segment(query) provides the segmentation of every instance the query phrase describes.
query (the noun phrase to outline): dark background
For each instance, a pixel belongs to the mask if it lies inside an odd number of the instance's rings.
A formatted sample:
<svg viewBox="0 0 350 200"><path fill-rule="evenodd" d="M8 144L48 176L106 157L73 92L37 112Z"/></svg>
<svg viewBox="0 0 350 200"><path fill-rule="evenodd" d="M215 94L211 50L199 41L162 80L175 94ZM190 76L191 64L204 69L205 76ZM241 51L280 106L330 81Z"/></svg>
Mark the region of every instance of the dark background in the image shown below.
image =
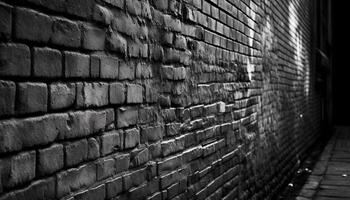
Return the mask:
<svg viewBox="0 0 350 200"><path fill-rule="evenodd" d="M333 16L332 24L333 28L333 45L332 49L333 55L333 74L333 88L332 86L333 93L333 118L335 125L350 125L350 98L348 97L350 94L350 71L348 63L350 59L350 50L349 52L350 44L350 32L348 31L350 27L350 11L348 8L346 1L338 1L332 0Z"/></svg>

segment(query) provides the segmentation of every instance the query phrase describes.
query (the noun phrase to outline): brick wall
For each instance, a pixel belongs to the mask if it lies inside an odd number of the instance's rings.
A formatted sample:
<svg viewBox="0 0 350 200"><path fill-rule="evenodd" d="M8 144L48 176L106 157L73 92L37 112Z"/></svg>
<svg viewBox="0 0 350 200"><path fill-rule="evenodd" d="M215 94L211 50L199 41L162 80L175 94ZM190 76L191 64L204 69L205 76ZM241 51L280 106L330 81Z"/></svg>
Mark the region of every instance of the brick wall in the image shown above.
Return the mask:
<svg viewBox="0 0 350 200"><path fill-rule="evenodd" d="M271 199L287 180L288 176L295 170L306 149L317 139L320 126L320 99L315 90L314 69L311 63L312 1L295 0L281 1L254 0L6 0L0 0L0 199L153 199Z"/></svg>

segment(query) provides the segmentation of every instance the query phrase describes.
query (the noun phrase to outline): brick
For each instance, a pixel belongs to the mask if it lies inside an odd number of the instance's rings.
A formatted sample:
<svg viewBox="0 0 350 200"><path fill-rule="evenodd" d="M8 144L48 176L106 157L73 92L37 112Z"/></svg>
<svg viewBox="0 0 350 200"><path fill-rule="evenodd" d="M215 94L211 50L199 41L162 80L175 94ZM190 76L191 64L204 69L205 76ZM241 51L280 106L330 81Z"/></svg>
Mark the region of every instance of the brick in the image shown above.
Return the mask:
<svg viewBox="0 0 350 200"><path fill-rule="evenodd" d="M95 2L93 1L95 0L66 0L66 5L65 7L67 12L70 14L85 18L90 18L92 15L93 7Z"/></svg>
<svg viewBox="0 0 350 200"><path fill-rule="evenodd" d="M10 81L4 81L0 80L0 95L1 93L0 100L0 116L11 115L13 115L15 112L15 102L16 86L14 82Z"/></svg>
<svg viewBox="0 0 350 200"><path fill-rule="evenodd" d="M109 99L111 104L123 104L125 101L126 97L125 93L126 89L125 90L124 84L120 83L111 83L109 87Z"/></svg>
<svg viewBox="0 0 350 200"><path fill-rule="evenodd" d="M167 124L165 127L166 131L166 135L168 136L172 136L177 135L181 133L180 131L181 123L170 123L172 124Z"/></svg>
<svg viewBox="0 0 350 200"><path fill-rule="evenodd" d="M34 53L33 65L34 71L33 69L34 76L41 77L58 77L62 76L62 59L60 51L48 48L34 48L33 55Z"/></svg>
<svg viewBox="0 0 350 200"><path fill-rule="evenodd" d="M37 200L54 199L55 197L55 178L51 177L46 179L36 181L30 184L29 186L19 190L5 194L2 198L3 199L39 199Z"/></svg>
<svg viewBox="0 0 350 200"><path fill-rule="evenodd" d="M65 146L65 166L70 167L80 163L85 160L87 159L88 147L87 140L85 139L83 139L78 141L69 143L66 145Z"/></svg>
<svg viewBox="0 0 350 200"><path fill-rule="evenodd" d="M55 141L58 135L68 132L67 122L68 116L65 114L54 114L38 117L28 118L21 120L8 120L0 122L0 129L4 131L2 133L0 136L0 152L10 152L23 149L22 148L32 147L38 145L44 145L49 143Z"/></svg>
<svg viewBox="0 0 350 200"><path fill-rule="evenodd" d="M78 107L102 106L107 105L109 101L108 92L108 84L106 83L99 82L97 83L85 83L81 86L78 85L77 90L77 103Z"/></svg>
<svg viewBox="0 0 350 200"><path fill-rule="evenodd" d="M161 140L163 136L163 127L159 125L150 127L142 128L141 131L141 141L142 143L147 142L155 142Z"/></svg>
<svg viewBox="0 0 350 200"><path fill-rule="evenodd" d="M114 17L112 12L107 8L99 5L95 5L93 15L93 19L107 25L111 24L111 22L113 18Z"/></svg>
<svg viewBox="0 0 350 200"><path fill-rule="evenodd" d="M145 149L137 150L132 151L131 154L131 161L132 167L140 166L140 165L144 164L149 161L149 151L146 147Z"/></svg>
<svg viewBox="0 0 350 200"><path fill-rule="evenodd" d="M116 196L122 192L123 191L122 178L123 177L118 177L106 182L106 195L107 199L109 199Z"/></svg>
<svg viewBox="0 0 350 200"><path fill-rule="evenodd" d="M175 40L175 44L174 42L175 47L180 49L185 50L187 46L186 40L184 36L178 35L176 35Z"/></svg>
<svg viewBox="0 0 350 200"><path fill-rule="evenodd" d="M43 83L31 83L28 82L24 83L19 83L18 86L18 108L17 112L21 114L39 112L46 112L47 110L47 104L48 98L47 85Z"/></svg>
<svg viewBox="0 0 350 200"><path fill-rule="evenodd" d="M64 158L63 145L59 144L56 144L44 149L40 149L38 152L37 159L38 157L37 164L37 171L39 176L43 176L44 175L53 173L63 168L64 166Z"/></svg>
<svg viewBox="0 0 350 200"><path fill-rule="evenodd" d="M65 68L65 77L70 77L85 78L89 77L90 59L88 55L72 52L64 52Z"/></svg>
<svg viewBox="0 0 350 200"><path fill-rule="evenodd" d="M49 86L50 98L50 108L53 109L60 109L67 108L73 106L75 102L76 92L76 85L73 83L53 83Z"/></svg>
<svg viewBox="0 0 350 200"><path fill-rule="evenodd" d="M125 149L136 147L140 142L140 133L138 129L134 128L133 129L129 129L124 132L124 138L125 136L124 144L124 148L127 148Z"/></svg>
<svg viewBox="0 0 350 200"><path fill-rule="evenodd" d="M10 161L10 170L8 175L9 177L8 182L4 182L6 183L3 185L7 185L9 187L13 187L27 182L33 179L34 179L35 175L36 156L35 151L29 151L31 152L26 152L18 154L12 157Z"/></svg>
<svg viewBox="0 0 350 200"><path fill-rule="evenodd" d="M105 2L116 7L123 9L125 4L125 0L102 0Z"/></svg>
<svg viewBox="0 0 350 200"><path fill-rule="evenodd" d="M158 45L151 45L150 48L150 58L153 60L158 61L162 61L164 56L164 52L162 47Z"/></svg>
<svg viewBox="0 0 350 200"><path fill-rule="evenodd" d="M132 62L126 62L122 61L120 62L119 71L119 80L134 80L135 78L135 64Z"/></svg>
<svg viewBox="0 0 350 200"><path fill-rule="evenodd" d="M182 67L176 67L178 68L174 68L174 80L185 80L187 76L187 73L186 68Z"/></svg>
<svg viewBox="0 0 350 200"><path fill-rule="evenodd" d="M182 155L174 155L176 156L169 157L162 161L158 162L158 174L166 174L166 173L174 170L181 166L182 162Z"/></svg>
<svg viewBox="0 0 350 200"><path fill-rule="evenodd" d="M81 43L81 31L78 24L72 21L61 18L54 18L53 24L52 27L52 32L51 41L53 44L60 45L68 47L76 47L74 48L80 47Z"/></svg>
<svg viewBox="0 0 350 200"><path fill-rule="evenodd" d="M95 27L87 25L84 25L83 27L82 42L82 47L89 50L103 50L105 47L105 42L106 34L105 30Z"/></svg>
<svg viewBox="0 0 350 200"><path fill-rule="evenodd" d="M141 8L142 8L141 12L141 16L149 19L152 19L152 14L149 1L141 1Z"/></svg>
<svg viewBox="0 0 350 200"><path fill-rule="evenodd" d="M129 169L130 163L130 155L128 154L120 154L122 155L117 155L115 158L115 163L116 173L124 172L125 171Z"/></svg>
<svg viewBox="0 0 350 200"><path fill-rule="evenodd" d="M156 143L150 144L148 148L149 148L149 152L151 156L153 159L156 158L160 157L161 155L161 145L159 141L158 143Z"/></svg>
<svg viewBox="0 0 350 200"><path fill-rule="evenodd" d="M123 138L123 132L119 131L113 131L105 133L101 136L101 153L102 155L106 155L116 151L122 149L124 145L123 144L124 139Z"/></svg>
<svg viewBox="0 0 350 200"><path fill-rule="evenodd" d="M53 10L57 12L63 12L65 9L65 0L58 0L53 2L49 0L26 0L24 1L29 2L35 5L46 8L52 10Z"/></svg>
<svg viewBox="0 0 350 200"><path fill-rule="evenodd" d="M141 4L139 0L130 0L126 1L126 8L128 12L134 15L138 15L137 16L141 15Z"/></svg>
<svg viewBox="0 0 350 200"><path fill-rule="evenodd" d="M128 127L128 126L136 124L138 120L138 112L137 108L133 107L120 107L122 108L117 109L117 127L119 128Z"/></svg>
<svg viewBox="0 0 350 200"><path fill-rule="evenodd" d="M57 176L57 198L60 198L69 193L89 186L93 184L96 180L96 165L94 164L85 164L87 165L83 165L78 168L73 168L63 172L58 173Z"/></svg>
<svg viewBox="0 0 350 200"><path fill-rule="evenodd" d="M70 120L66 123L69 123L70 127L70 131L61 132L59 136L59 139L77 138L78 137L87 136L105 129L107 124L107 118L106 111L76 111L78 112L74 112L68 113L69 119Z"/></svg>
<svg viewBox="0 0 350 200"><path fill-rule="evenodd" d="M125 175L124 174L123 180L124 178L124 189L127 190L131 188L132 187L138 186L144 182L145 180L146 182L147 175L146 171L147 172L146 168L142 168Z"/></svg>
<svg viewBox="0 0 350 200"><path fill-rule="evenodd" d="M168 8L168 0L153 0L153 3L156 8L160 10L167 10Z"/></svg>
<svg viewBox="0 0 350 200"><path fill-rule="evenodd" d="M117 31L125 34L129 36L135 36L138 32L139 28L140 29L138 24L132 19L130 15L122 13L118 13L120 14L116 15L112 22L112 27L114 31Z"/></svg>
<svg viewBox="0 0 350 200"><path fill-rule="evenodd" d="M87 157L89 160L98 158L99 156L100 158L100 147L97 140L94 138L89 138L88 141L88 153Z"/></svg>
<svg viewBox="0 0 350 200"><path fill-rule="evenodd" d="M31 63L30 52L29 48L25 45L19 44L0 44L0 76L18 76L22 77L26 76L30 76L31 72Z"/></svg>
<svg viewBox="0 0 350 200"><path fill-rule="evenodd" d="M161 144L162 153L163 157L165 157L176 152L177 150L176 142L175 139L171 139L173 140L163 141Z"/></svg>
<svg viewBox="0 0 350 200"><path fill-rule="evenodd" d="M97 171L97 180L99 181L110 177L114 175L116 170L115 167L115 160L112 158L107 158L109 159L104 159L99 161L96 163Z"/></svg>
<svg viewBox="0 0 350 200"><path fill-rule="evenodd" d="M128 54L127 53L127 41L124 37L119 34L115 32L111 32L111 33L107 35L106 40L106 46L108 50L120 53L124 55Z"/></svg>
<svg viewBox="0 0 350 200"><path fill-rule="evenodd" d="M133 84L127 84L127 99L126 97L127 103L142 103L143 101L143 89L141 85Z"/></svg>
<svg viewBox="0 0 350 200"><path fill-rule="evenodd" d="M96 55L91 55L90 58L90 77L93 78L99 78L100 76L100 57Z"/></svg>
<svg viewBox="0 0 350 200"><path fill-rule="evenodd" d="M12 31L12 7L6 4L2 3L0 3L0 38L2 38L9 39L11 35Z"/></svg>
<svg viewBox="0 0 350 200"><path fill-rule="evenodd" d="M49 16L36 12L36 11L24 8L18 8L17 7L15 16L16 16L15 20L14 29L14 34L15 38L20 39L29 40L31 41L47 43L49 40L52 34L52 25L53 21L52 20Z"/></svg>
<svg viewBox="0 0 350 200"><path fill-rule="evenodd" d="M137 121L141 124L151 123L155 121L157 118L157 112L154 110L157 108L153 107L142 107L141 109L140 107L139 114L139 121Z"/></svg>
<svg viewBox="0 0 350 200"><path fill-rule="evenodd" d="M104 200L106 196L106 192L105 185L103 184L101 185L79 193L75 196L74 197L75 200Z"/></svg>
<svg viewBox="0 0 350 200"><path fill-rule="evenodd" d="M170 12L177 16L182 14L182 5L179 1L175 0L170 0L169 3L169 8Z"/></svg>
<svg viewBox="0 0 350 200"><path fill-rule="evenodd" d="M170 15L164 15L163 18L164 16L163 20L164 18L164 24L165 28L169 29L176 32L181 32L181 21L178 19L174 18Z"/></svg>
<svg viewBox="0 0 350 200"><path fill-rule="evenodd" d="M102 78L111 79L115 79L118 77L119 65L119 60L115 58L111 57L101 57L100 60L100 77Z"/></svg>

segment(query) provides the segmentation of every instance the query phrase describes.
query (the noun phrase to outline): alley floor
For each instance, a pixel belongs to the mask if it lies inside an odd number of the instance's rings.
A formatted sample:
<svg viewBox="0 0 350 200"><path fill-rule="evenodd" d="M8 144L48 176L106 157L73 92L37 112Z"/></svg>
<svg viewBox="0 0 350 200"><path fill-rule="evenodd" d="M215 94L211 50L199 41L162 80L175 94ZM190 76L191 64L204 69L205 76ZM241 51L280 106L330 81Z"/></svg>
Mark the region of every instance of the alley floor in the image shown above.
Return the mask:
<svg viewBox="0 0 350 200"><path fill-rule="evenodd" d="M329 200L350 199L350 127L337 127L335 133L323 151L311 173L301 191L296 199L299 200Z"/></svg>

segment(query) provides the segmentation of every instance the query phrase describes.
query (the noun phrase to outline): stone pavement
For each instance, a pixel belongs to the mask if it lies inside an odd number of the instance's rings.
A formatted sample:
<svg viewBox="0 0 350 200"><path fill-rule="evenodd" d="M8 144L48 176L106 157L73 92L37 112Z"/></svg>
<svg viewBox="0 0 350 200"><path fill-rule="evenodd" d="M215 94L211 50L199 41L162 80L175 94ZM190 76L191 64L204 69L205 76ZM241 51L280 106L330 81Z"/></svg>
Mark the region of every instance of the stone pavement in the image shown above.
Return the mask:
<svg viewBox="0 0 350 200"><path fill-rule="evenodd" d="M322 154L316 164L312 172L307 181L300 192L296 200L329 200L350 199L350 127L338 127L330 141L325 148Z"/></svg>

